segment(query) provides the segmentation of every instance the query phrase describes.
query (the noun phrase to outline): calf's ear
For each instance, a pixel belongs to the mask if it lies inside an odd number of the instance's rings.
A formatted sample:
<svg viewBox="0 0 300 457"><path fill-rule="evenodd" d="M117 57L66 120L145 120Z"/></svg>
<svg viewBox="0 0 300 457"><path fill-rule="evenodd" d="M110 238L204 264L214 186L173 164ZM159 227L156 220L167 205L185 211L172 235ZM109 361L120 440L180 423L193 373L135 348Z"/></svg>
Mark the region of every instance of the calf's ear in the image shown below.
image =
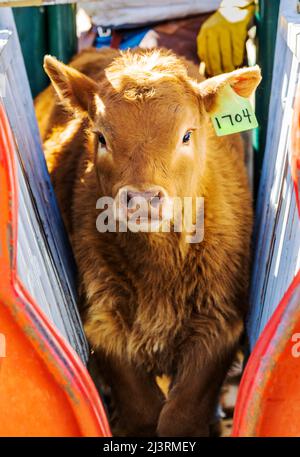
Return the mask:
<svg viewBox="0 0 300 457"><path fill-rule="evenodd" d="M241 96L247 98L255 91L261 80L261 72L258 66L246 68L236 70L230 73L223 74L207 79L199 84L199 88L201 96L204 102L205 108L208 113L215 110L219 102L219 98L222 88L229 84L236 93Z"/></svg>
<svg viewBox="0 0 300 457"><path fill-rule="evenodd" d="M68 108L72 110L89 111L93 102L98 89L97 83L77 70L60 62L54 57L47 55L44 59L44 68L49 77L56 92L61 102Z"/></svg>

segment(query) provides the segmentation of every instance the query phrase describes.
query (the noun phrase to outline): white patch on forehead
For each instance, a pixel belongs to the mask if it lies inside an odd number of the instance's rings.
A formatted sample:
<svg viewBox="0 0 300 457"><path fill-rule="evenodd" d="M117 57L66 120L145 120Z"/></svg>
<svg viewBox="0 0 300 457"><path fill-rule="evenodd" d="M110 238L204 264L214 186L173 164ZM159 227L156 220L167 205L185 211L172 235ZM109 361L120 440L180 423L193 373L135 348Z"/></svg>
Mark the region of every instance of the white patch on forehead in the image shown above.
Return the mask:
<svg viewBox="0 0 300 457"><path fill-rule="evenodd" d="M66 128L62 131L59 137L59 141L62 147L65 143L66 143L70 141L77 132L81 124L82 120L79 118L71 120L69 123L68 123Z"/></svg>
<svg viewBox="0 0 300 457"><path fill-rule="evenodd" d="M96 111L97 115L104 114L105 110L105 106L103 102L99 96L98 94L95 94L94 98L96 109Z"/></svg>

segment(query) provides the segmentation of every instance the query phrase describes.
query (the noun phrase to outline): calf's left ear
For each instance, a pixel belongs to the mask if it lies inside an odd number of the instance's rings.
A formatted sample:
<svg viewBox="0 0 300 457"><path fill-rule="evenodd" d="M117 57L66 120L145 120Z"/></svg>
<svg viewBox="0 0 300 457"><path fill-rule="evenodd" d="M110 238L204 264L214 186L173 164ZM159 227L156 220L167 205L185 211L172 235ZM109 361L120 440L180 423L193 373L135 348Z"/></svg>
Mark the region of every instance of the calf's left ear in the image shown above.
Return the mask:
<svg viewBox="0 0 300 457"><path fill-rule="evenodd" d="M47 55L44 59L44 68L49 77L56 92L60 100L65 106L71 110L89 111L92 102L98 90L98 86L95 81L94 81L77 70L60 62L54 57Z"/></svg>
<svg viewBox="0 0 300 457"><path fill-rule="evenodd" d="M200 83L199 86L200 93L202 98L207 112L212 112L217 108L220 101L219 96L224 87L229 84L236 93L241 96L247 98L255 91L261 80L261 72L258 66L246 68L236 70L230 73L222 74L208 79Z"/></svg>

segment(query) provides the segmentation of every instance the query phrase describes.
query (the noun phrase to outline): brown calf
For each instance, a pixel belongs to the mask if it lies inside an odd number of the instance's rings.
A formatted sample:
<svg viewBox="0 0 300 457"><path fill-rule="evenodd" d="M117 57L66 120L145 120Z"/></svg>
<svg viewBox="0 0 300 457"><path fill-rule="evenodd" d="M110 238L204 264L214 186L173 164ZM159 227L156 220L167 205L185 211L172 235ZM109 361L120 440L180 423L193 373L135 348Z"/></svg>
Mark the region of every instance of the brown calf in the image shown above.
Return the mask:
<svg viewBox="0 0 300 457"><path fill-rule="evenodd" d="M244 163L242 139L237 135L217 138L208 115L218 105L220 92L226 83L244 97L250 96L260 81L259 68L244 69L199 82L194 79L197 69L166 50L128 52L88 50L75 58L70 68L51 57L45 57L45 67L60 101L55 100L49 87L37 100L37 112L44 141L45 154L62 213L72 244L79 272L79 289L82 300L82 314L88 339L97 356L102 373L111 387L121 426L128 435L199 436L208 434L222 383L238 346L247 305L252 217L251 200ZM185 229L180 233L131 233L100 233L96 228L97 217L96 200L103 195L113 197L126 209L129 195L144 197L148 203L155 197L162 208L170 197L204 197L204 240L199 243L187 243ZM163 374L172 379L166 400L155 382L155 377ZM123 192L127 192L127 200L122 199Z"/></svg>

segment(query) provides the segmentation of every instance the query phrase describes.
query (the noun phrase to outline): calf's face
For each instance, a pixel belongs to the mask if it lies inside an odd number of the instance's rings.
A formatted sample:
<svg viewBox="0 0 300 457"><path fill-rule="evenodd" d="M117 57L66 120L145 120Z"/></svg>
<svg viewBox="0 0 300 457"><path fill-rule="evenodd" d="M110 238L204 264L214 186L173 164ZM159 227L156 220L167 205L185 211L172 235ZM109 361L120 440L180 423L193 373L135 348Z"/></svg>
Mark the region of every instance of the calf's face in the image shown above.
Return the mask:
<svg viewBox="0 0 300 457"><path fill-rule="evenodd" d="M112 97L114 89L108 86L101 100L103 107L99 106L94 119L94 126L98 139L96 161L102 192L115 198L119 208L130 212L130 202L133 210L139 198L148 202L151 207L151 217L166 218L171 215L170 205L172 197L190 196L194 194L201 171L204 153L204 120L201 115L201 109L197 93L178 81L161 78L161 80L147 82L147 86L136 85L135 81L127 82L116 98Z"/></svg>
<svg viewBox="0 0 300 457"><path fill-rule="evenodd" d="M219 94L224 84L230 84L240 95L248 97L260 82L260 73L258 68L238 70L232 73L212 78L199 84L189 78L183 64L174 55L153 51L142 54L127 53L116 59L106 71L104 80L96 82L49 56L45 58L45 68L61 100L74 111L86 111L91 118L95 142L95 165L102 195L110 196L116 199L119 208L130 212L130 201L140 197L149 204L144 215L147 219L151 207L151 217L164 218L170 217L170 197L193 197L196 193L200 180L205 170L205 156L209 113L217 107Z"/></svg>

